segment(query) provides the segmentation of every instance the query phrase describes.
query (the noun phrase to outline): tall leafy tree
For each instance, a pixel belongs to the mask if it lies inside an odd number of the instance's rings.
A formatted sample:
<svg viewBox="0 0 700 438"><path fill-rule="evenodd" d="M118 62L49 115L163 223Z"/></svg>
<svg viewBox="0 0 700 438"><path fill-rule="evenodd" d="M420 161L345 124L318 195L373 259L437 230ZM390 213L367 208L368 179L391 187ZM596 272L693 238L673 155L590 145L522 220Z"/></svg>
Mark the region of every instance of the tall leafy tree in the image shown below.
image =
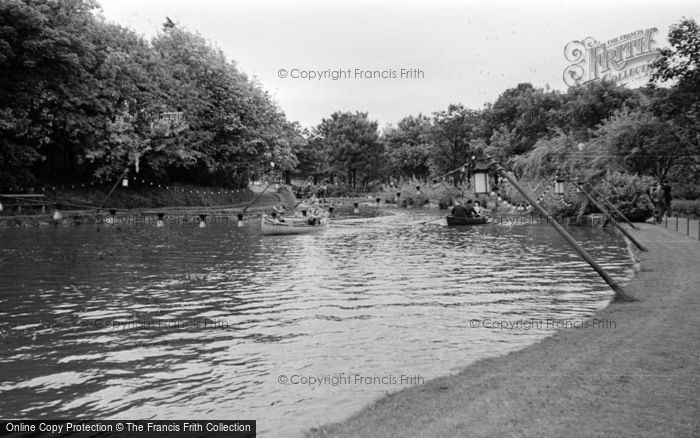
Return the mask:
<svg viewBox="0 0 700 438"><path fill-rule="evenodd" d="M378 125L376 121L369 120L367 113L334 112L329 119L323 119L317 129L321 137L329 158L333 171L340 175L345 175L348 185L354 188L360 183L366 183L379 177L382 166L383 147L379 140Z"/></svg>
<svg viewBox="0 0 700 438"><path fill-rule="evenodd" d="M430 159L434 143L431 135L432 125L429 118L420 114L415 117L409 116L401 120L396 127L390 127L384 132L382 137L389 166L392 173L398 176L425 179L430 175Z"/></svg>
<svg viewBox="0 0 700 438"><path fill-rule="evenodd" d="M700 27L694 19L684 18L670 27L668 38L671 47L662 49L659 57L653 64L652 84L671 87L666 91L657 92L651 106L656 116L666 120L680 139L683 147L679 154L685 154L682 172L675 172L675 177L689 183L700 183Z"/></svg>
<svg viewBox="0 0 700 438"><path fill-rule="evenodd" d="M433 148L431 156L432 173L439 174L450 171L468 162L475 151L474 143L480 140L483 132L483 115L480 111L468 109L461 105L449 105L447 109L434 114L431 133L433 140ZM461 182L461 174L455 173L456 183Z"/></svg>
<svg viewBox="0 0 700 438"><path fill-rule="evenodd" d="M508 148L504 151L505 155L521 154L530 150L538 140L553 135L553 130L556 126L557 115L563 104L563 99L560 93L547 89L539 89L528 83L523 83L502 93L493 105L484 114L488 135L499 133L508 134L511 138L507 144L503 142L502 146Z"/></svg>
<svg viewBox="0 0 700 438"><path fill-rule="evenodd" d="M624 110L617 113L597 129L595 142L599 151L598 157L593 160L595 165L602 168L618 165L627 171L637 175L647 175L652 176L661 183L666 183L673 169L686 163L687 157L691 150L690 145L679 136L672 122L654 115L648 111L640 110L632 111Z"/></svg>

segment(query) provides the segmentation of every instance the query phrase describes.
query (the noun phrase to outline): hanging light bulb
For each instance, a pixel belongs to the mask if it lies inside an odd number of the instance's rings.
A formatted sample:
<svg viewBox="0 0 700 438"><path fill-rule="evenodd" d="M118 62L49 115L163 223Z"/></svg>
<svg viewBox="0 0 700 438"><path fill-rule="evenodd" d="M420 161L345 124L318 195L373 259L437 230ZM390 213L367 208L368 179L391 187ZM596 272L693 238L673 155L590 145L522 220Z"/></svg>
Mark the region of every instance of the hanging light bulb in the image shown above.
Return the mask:
<svg viewBox="0 0 700 438"><path fill-rule="evenodd" d="M128 187L129 183L128 177L125 176L122 181L122 187Z"/></svg>

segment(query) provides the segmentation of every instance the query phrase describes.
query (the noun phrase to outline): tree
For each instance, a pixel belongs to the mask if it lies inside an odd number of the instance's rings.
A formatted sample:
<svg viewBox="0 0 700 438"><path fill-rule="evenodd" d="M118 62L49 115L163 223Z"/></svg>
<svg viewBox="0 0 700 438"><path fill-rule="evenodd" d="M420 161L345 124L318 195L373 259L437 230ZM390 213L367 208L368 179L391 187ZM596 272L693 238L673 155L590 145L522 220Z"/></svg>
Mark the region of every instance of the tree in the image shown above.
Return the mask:
<svg viewBox="0 0 700 438"><path fill-rule="evenodd" d="M201 37L167 20L160 34L150 42L120 26L106 23L95 14L96 4L93 0L7 0L0 3L0 173L0 185L33 185L37 180L73 182L115 177L128 168L140 171L146 178L241 186L247 184L247 177L265 167L274 159L288 176L297 164L294 150L303 139L297 126L290 124L283 113L259 84L249 79L217 49Z"/></svg>
<svg viewBox="0 0 700 438"><path fill-rule="evenodd" d="M327 151L324 146L323 137L316 129L303 129L302 134L304 141L295 143L296 146L294 152L298 160L298 164L296 170L297 173L304 177L312 177L314 181L314 185L318 183L320 177L324 175L330 174L331 170L328 158Z"/></svg>
<svg viewBox="0 0 700 438"><path fill-rule="evenodd" d="M90 38L95 35L95 22L92 12L96 4L88 0L36 1L7 0L0 3L0 111L3 115L3 122L0 128L0 181L13 179L12 175L23 174L26 184L34 181L32 165L46 158L48 172L59 167L76 174L82 145L95 139L97 129L94 122L104 108L99 97L99 87L93 74L99 60Z"/></svg>
<svg viewBox="0 0 700 438"><path fill-rule="evenodd" d="M683 179L687 183L697 182L700 174L700 27L694 19L683 18L680 22L671 26L669 31L668 38L671 48L665 48L660 51L660 56L653 62L652 86L670 85L670 89L666 92L657 92L651 106L655 115L669 121L674 132L681 140L686 155L685 160L685 169L693 176L689 178L682 173L674 175L676 179Z"/></svg>
<svg viewBox="0 0 700 438"><path fill-rule="evenodd" d="M430 172L430 157L434 144L431 135L432 126L429 118L420 114L416 117L409 116L401 120L396 128L390 127L384 132L382 140L384 144L389 167L392 174L403 177L426 179Z"/></svg>
<svg viewBox="0 0 700 438"><path fill-rule="evenodd" d="M493 105L485 111L484 117L486 130L485 138L490 136L495 132L510 133L511 139L508 143L504 155L514 155L524 153L530 150L538 140L552 135L553 130L557 125L557 115L563 105L563 99L560 93L546 89L537 89L529 83L523 83L502 93Z"/></svg>
<svg viewBox="0 0 700 438"><path fill-rule="evenodd" d="M449 105L448 110L434 113L431 135L433 139L433 148L431 156L431 166L434 173L439 174L445 173L465 164L470 160L475 151L472 143L480 140L483 132L483 115L480 111L467 109L461 105ZM461 183L461 174L455 173L455 184Z"/></svg>
<svg viewBox="0 0 700 438"><path fill-rule="evenodd" d="M617 164L629 172L639 175L650 175L662 183L667 182L670 172L675 168L684 164L692 148L678 134L672 122L654 115L650 111L638 110L632 111L624 110L618 112L597 129L595 142L599 151L599 157L594 159L592 165L603 168L610 167L610 164Z"/></svg>
<svg viewBox="0 0 700 438"><path fill-rule="evenodd" d="M575 141L584 142L590 139L593 130L602 122L613 115L615 111L625 108L635 108L639 106L640 94L621 85L603 81L590 81L584 84L569 88L563 99L564 103L560 110L552 114L552 124L572 136Z"/></svg>
<svg viewBox="0 0 700 438"><path fill-rule="evenodd" d="M382 166L382 159L383 147L379 140L378 125L376 121L370 121L367 113L334 112L329 119L323 119L317 129L323 140L333 171L347 175L346 181L351 187L356 188L359 174L361 183L365 184L372 180L380 178L380 170Z"/></svg>

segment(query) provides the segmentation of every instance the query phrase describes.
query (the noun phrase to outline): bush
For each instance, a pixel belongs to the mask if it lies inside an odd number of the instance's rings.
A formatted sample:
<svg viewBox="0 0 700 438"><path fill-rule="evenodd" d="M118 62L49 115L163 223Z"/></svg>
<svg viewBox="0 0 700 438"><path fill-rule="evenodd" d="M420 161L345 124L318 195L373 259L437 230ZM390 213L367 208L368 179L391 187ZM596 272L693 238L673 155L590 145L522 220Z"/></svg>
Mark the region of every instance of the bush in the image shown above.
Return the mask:
<svg viewBox="0 0 700 438"><path fill-rule="evenodd" d="M384 186L384 190L379 196L385 200L393 202L397 193L401 193L399 200L399 205L406 207L410 205L415 206L423 206L429 203L431 200L437 202L439 207L444 209L453 204L455 199L460 196L469 196L458 189L452 186L445 184L436 184L428 183L415 179L403 181L400 185L393 187ZM420 195L418 192L417 187L420 187Z"/></svg>
<svg viewBox="0 0 700 438"><path fill-rule="evenodd" d="M606 178L595 186L600 195L605 198L613 204L631 221L644 221L653 216L654 212L654 207L648 194L648 191L655 183L654 179L648 176L644 177L618 172L610 172Z"/></svg>
<svg viewBox="0 0 700 438"><path fill-rule="evenodd" d="M670 214L673 216L680 216L694 218L700 218L700 200L685 200L679 199L677 200L672 200L671 205L671 209Z"/></svg>

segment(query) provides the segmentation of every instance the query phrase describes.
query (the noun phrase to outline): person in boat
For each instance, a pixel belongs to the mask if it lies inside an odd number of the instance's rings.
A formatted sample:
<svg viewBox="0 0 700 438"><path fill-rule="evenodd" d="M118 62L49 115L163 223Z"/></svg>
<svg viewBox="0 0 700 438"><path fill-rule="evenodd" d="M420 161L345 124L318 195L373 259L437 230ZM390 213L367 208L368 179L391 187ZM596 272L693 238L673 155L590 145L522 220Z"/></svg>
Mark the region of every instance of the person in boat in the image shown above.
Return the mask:
<svg viewBox="0 0 700 438"><path fill-rule="evenodd" d="M474 213L473 217L481 217L483 216L483 212L481 206L480 201L474 201L473 209Z"/></svg>
<svg viewBox="0 0 700 438"><path fill-rule="evenodd" d="M462 203L460 200L456 200L453 208L451 211L451 215L454 217L468 217L468 214L467 209Z"/></svg>
<svg viewBox="0 0 700 438"><path fill-rule="evenodd" d="M273 208L273 212L271 214L272 220L274 224L278 224L286 222L285 221L282 214L277 211L276 212Z"/></svg>
<svg viewBox="0 0 700 438"><path fill-rule="evenodd" d="M284 215L286 212L286 208L281 204L278 206L274 206L273 209L273 217L276 217L278 221L283 223L285 222Z"/></svg>
<svg viewBox="0 0 700 438"><path fill-rule="evenodd" d="M480 216L476 211L473 204L471 199L469 199L466 204L465 208L467 212L467 216L465 217L472 218L480 217Z"/></svg>

